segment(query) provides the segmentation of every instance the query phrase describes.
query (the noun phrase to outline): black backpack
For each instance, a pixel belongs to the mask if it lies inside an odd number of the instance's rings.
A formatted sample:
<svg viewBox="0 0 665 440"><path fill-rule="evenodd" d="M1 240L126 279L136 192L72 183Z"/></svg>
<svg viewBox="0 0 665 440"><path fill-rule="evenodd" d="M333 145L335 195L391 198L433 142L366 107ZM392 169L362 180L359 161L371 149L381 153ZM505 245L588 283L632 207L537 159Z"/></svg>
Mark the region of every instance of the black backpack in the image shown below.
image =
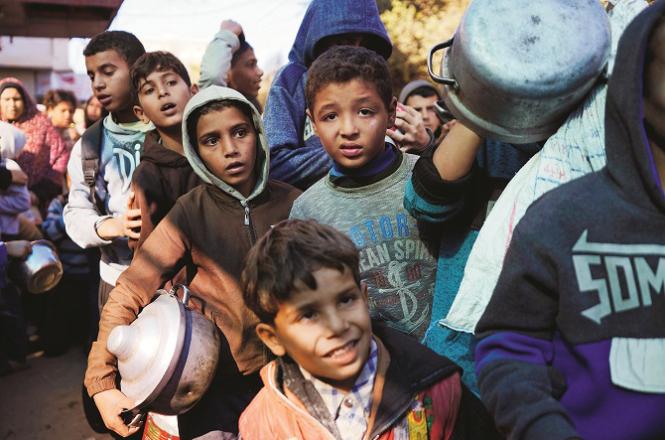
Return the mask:
<svg viewBox="0 0 665 440"><path fill-rule="evenodd" d="M100 163L100 154L102 137L103 123L103 118L102 118L89 127L83 134L81 138L81 146L82 168L84 180L90 191L90 200L97 209L100 214L106 214L106 210L104 205L104 201L99 198L96 192L96 180L99 173Z"/></svg>

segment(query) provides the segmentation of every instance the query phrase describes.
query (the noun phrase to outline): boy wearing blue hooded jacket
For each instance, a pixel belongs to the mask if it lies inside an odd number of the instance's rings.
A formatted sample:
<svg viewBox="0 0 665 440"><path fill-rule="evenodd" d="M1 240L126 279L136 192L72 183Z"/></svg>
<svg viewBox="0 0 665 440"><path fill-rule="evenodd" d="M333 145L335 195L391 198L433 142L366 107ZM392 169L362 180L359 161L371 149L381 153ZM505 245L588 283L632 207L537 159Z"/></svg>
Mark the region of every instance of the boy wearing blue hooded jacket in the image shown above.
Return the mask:
<svg viewBox="0 0 665 440"><path fill-rule="evenodd" d="M341 45L361 46L370 49L387 59L392 51L392 44L381 21L375 0L313 0L306 11L289 55L289 61L276 75L269 93L263 118L271 156L270 178L283 181L302 189L306 189L325 175L332 166L332 161L327 155L306 114L305 86L309 67L316 58L332 46ZM396 125L402 132L396 141L412 143L421 149L431 142L423 124L414 123L408 112L398 111Z"/></svg>

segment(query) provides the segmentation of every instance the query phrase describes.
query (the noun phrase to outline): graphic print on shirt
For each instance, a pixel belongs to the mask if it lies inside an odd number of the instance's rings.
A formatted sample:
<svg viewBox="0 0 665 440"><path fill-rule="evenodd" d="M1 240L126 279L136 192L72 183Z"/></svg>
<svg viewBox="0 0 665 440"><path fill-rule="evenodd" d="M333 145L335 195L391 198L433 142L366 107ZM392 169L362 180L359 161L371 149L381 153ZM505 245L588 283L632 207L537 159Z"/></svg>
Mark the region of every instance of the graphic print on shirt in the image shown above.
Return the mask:
<svg viewBox="0 0 665 440"><path fill-rule="evenodd" d="M597 296L599 303L582 311L582 315L600 325L603 319L609 316L642 307L649 307L656 297L665 295L665 246L654 244L623 244L590 242L587 229L580 236L572 249L572 257L578 285L581 292L588 292Z"/></svg>
<svg viewBox="0 0 665 440"><path fill-rule="evenodd" d="M430 252L418 236L418 231L415 220L402 211L398 211L395 216L383 215L376 217L369 217L349 229L348 234L359 250L361 279L367 283L368 289L370 309L373 318L383 321L396 329L419 337L423 335L429 323L434 284L425 280L433 280L436 263Z"/></svg>
<svg viewBox="0 0 665 440"><path fill-rule="evenodd" d="M128 190L131 183L131 179L134 171L140 162L141 154L143 150L143 142L137 140L130 142L119 143L117 139L113 139L113 160L119 172L122 182L122 191L125 192Z"/></svg>

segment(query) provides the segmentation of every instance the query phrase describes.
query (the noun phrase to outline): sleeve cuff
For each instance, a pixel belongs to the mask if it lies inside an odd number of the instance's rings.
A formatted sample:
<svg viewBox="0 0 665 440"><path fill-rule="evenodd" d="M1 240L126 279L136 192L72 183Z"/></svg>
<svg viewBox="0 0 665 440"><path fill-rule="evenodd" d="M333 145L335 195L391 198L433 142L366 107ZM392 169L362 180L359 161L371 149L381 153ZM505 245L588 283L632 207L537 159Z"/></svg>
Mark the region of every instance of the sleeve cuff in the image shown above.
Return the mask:
<svg viewBox="0 0 665 440"><path fill-rule="evenodd" d="M522 437L524 440L533 439L566 439L581 438L579 434L575 431L573 424L562 414L552 413L537 419L526 428Z"/></svg>
<svg viewBox="0 0 665 440"><path fill-rule="evenodd" d="M86 385L86 389L90 397L93 397L94 395L107 390L116 388L115 381L115 375L111 376L107 376L102 379Z"/></svg>

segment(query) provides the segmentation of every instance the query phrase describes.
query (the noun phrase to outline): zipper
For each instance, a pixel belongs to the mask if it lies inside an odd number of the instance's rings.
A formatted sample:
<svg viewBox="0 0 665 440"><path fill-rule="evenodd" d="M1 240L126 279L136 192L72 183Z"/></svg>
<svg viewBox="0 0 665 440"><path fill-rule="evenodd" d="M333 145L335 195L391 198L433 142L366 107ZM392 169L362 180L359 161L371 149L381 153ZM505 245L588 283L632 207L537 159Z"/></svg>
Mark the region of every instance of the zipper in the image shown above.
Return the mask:
<svg viewBox="0 0 665 440"><path fill-rule="evenodd" d="M256 241L256 234L252 225L250 209L246 200L243 200L240 202L244 210L244 225L247 229L249 234L250 242L253 245Z"/></svg>
<svg viewBox="0 0 665 440"><path fill-rule="evenodd" d="M412 398L398 411L395 411L397 415L392 418L389 422L385 423L381 426L379 430L375 428L371 429L375 432L377 432L372 439L375 440L379 439L382 433L393 425L396 421L400 419L407 409L411 406Z"/></svg>

